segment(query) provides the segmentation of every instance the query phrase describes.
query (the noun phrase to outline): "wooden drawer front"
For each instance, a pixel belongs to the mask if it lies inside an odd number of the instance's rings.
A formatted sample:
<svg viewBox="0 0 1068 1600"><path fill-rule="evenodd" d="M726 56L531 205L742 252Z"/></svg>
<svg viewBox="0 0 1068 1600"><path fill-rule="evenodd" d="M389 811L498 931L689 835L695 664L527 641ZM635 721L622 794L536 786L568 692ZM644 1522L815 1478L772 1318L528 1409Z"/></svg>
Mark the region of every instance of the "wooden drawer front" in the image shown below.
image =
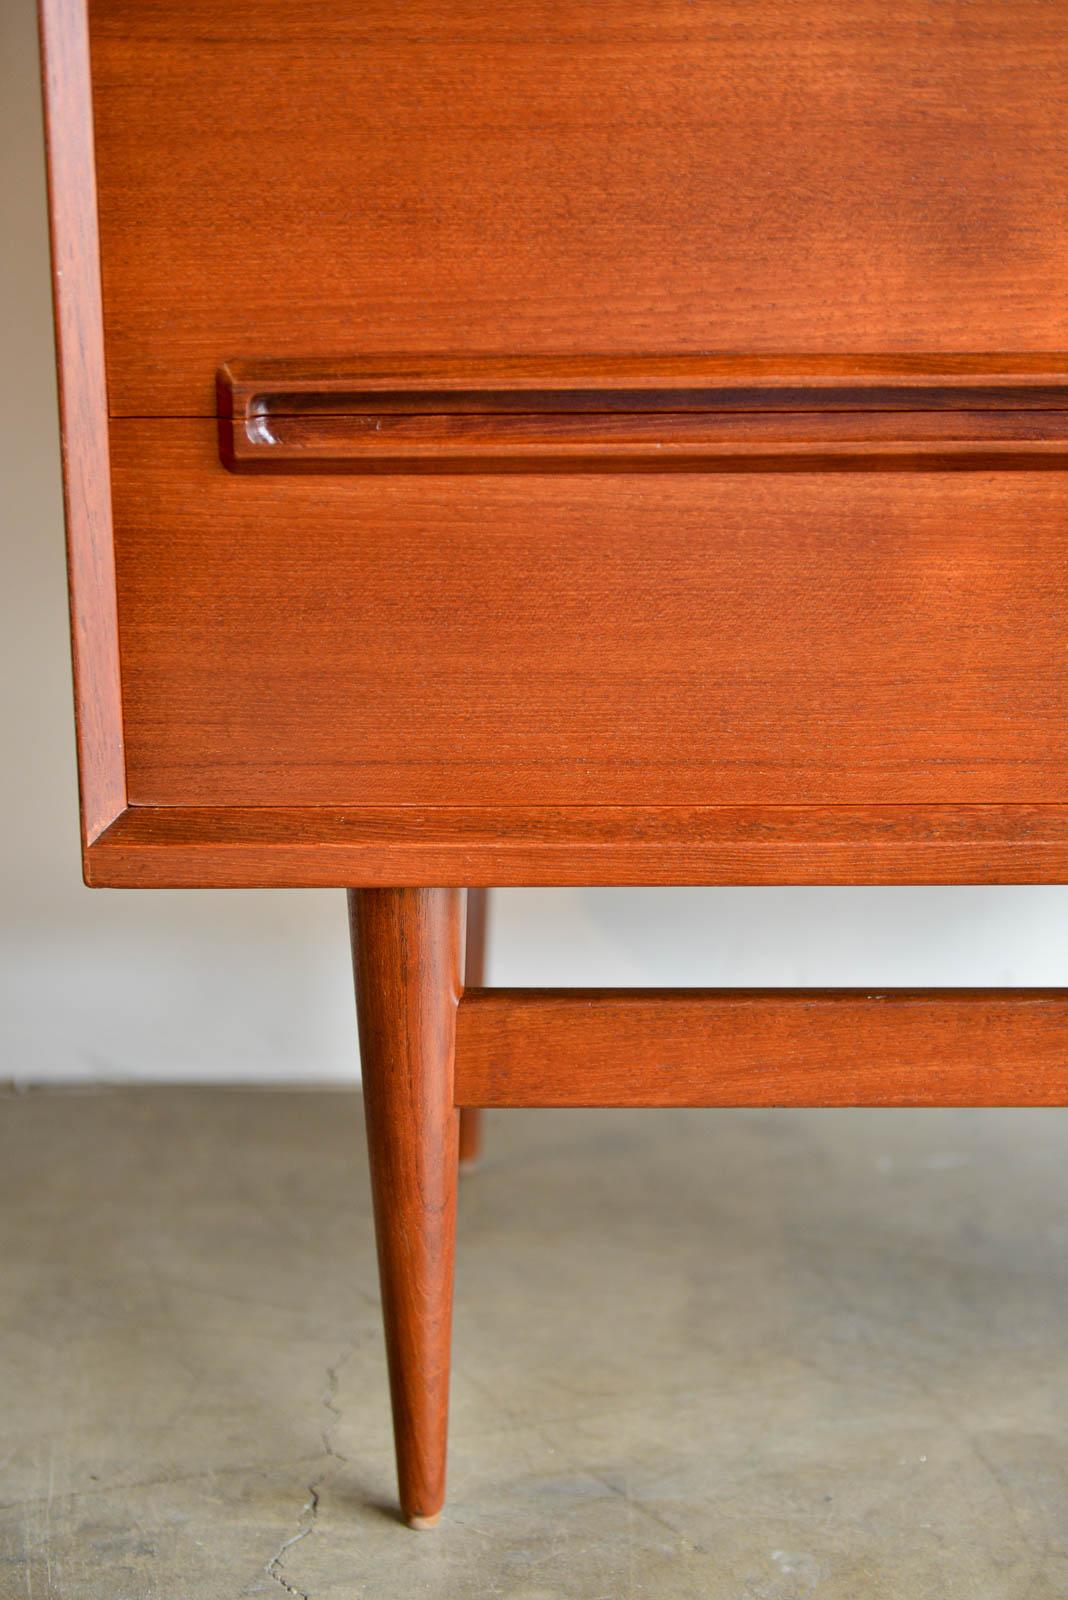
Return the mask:
<svg viewBox="0 0 1068 1600"><path fill-rule="evenodd" d="M617 475L239 477L220 466L211 421L119 421L112 425L120 626L129 790L132 803L242 805L849 802L1041 802L1068 795L1066 480L1061 472L694 473Z"/></svg>
<svg viewBox="0 0 1068 1600"><path fill-rule="evenodd" d="M90 0L110 410L118 416L212 415L215 367L234 356L306 356L380 352L1057 351L1068 323L1068 6L1035 0L625 0L270 0L251 9L223 0Z"/></svg>
<svg viewBox="0 0 1068 1600"><path fill-rule="evenodd" d="M273 0L251 13L218 0L93 0L90 7L128 796L136 806L992 804L1065 800L1066 415L1063 333L1067 325L1068 7L998 0L643 0L601 1ZM215 373L223 362L222 459L216 434Z"/></svg>

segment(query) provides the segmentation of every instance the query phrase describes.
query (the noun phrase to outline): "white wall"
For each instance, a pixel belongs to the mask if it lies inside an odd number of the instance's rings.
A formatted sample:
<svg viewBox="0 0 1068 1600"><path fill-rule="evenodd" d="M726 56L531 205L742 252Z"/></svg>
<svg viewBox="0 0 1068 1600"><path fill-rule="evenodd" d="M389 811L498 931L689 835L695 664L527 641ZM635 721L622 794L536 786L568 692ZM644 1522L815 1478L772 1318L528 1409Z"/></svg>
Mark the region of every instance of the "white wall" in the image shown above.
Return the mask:
<svg viewBox="0 0 1068 1600"><path fill-rule="evenodd" d="M24 1081L99 1079L321 1080L350 1078L357 1070L343 900L340 892L89 892L80 883L35 23L32 0L0 0L0 335L5 381L0 388L0 753L0 1078ZM1068 976L1068 890L1049 888L950 889L509 891L496 894L490 978L499 984L1057 984Z"/></svg>

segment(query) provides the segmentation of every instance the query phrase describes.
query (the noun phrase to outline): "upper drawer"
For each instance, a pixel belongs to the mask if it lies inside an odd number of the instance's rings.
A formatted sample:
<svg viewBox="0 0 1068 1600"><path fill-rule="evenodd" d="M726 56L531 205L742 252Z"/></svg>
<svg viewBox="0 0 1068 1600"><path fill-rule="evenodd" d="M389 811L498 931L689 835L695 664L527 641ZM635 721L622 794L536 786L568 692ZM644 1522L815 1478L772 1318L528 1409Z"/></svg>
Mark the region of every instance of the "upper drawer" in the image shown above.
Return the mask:
<svg viewBox="0 0 1068 1600"><path fill-rule="evenodd" d="M1068 7L1041 0L898 0L572 0L408 0L271 0L252 9L214 0L92 0L91 29L110 404L116 416L211 415L215 368L231 356L309 357L358 352L1032 351L1060 349L1068 316Z"/></svg>

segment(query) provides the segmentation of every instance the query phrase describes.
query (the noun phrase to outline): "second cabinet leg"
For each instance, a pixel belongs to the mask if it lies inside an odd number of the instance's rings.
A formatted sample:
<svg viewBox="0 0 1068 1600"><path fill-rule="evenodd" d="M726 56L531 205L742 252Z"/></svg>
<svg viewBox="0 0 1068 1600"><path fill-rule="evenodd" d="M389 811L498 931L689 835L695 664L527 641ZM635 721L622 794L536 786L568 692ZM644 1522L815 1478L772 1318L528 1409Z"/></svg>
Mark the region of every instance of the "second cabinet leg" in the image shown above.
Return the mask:
<svg viewBox="0 0 1068 1600"><path fill-rule="evenodd" d="M458 1155L458 1115L454 1105L453 1076L456 1012L462 989L464 891L451 889L350 890L349 901L370 1168L402 1513L415 1528L435 1525L444 1502Z"/></svg>
<svg viewBox="0 0 1068 1600"><path fill-rule="evenodd" d="M488 932L488 890L480 888L467 890L465 983L470 988L481 988L485 981L485 957ZM460 1133L459 1158L461 1170L473 1170L481 1159L483 1140L483 1116L480 1108L463 1108L460 1114Z"/></svg>
<svg viewBox="0 0 1068 1600"><path fill-rule="evenodd" d="M482 1148L482 1111L478 1108L464 1108L460 1113L459 1146L459 1161L462 1168L469 1172L477 1167L481 1158Z"/></svg>

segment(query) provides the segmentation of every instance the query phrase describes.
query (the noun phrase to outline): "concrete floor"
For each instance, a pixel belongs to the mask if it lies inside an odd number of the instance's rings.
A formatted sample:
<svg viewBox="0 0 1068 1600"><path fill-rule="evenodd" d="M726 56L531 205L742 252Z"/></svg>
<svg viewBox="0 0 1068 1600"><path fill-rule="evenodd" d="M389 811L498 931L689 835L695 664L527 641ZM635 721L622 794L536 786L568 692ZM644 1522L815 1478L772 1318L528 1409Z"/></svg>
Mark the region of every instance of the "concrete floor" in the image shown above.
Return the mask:
<svg viewBox="0 0 1068 1600"><path fill-rule="evenodd" d="M151 1090L11 1095L1 1104L0 1595L38 1600L223 1600L290 1595L329 1600L475 1597L702 1600L1063 1600L1068 1593L1068 1116L1063 1113L502 1113L491 1116L486 1164L463 1185L449 1507L437 1534L414 1534L395 1520L390 1436L358 1097L342 1094Z"/></svg>

